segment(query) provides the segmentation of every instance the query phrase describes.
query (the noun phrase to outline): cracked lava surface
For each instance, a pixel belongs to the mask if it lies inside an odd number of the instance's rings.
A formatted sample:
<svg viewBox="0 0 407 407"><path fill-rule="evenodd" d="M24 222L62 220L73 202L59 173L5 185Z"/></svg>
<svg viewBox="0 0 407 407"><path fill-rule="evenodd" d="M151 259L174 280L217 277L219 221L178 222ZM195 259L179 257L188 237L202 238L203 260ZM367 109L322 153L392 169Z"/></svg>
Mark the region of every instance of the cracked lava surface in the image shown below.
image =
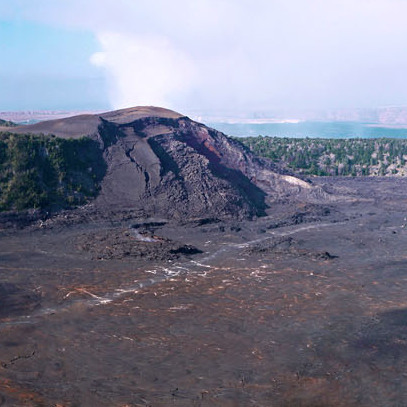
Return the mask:
<svg viewBox="0 0 407 407"><path fill-rule="evenodd" d="M374 181L340 180L331 187L359 198L351 202L335 204L336 211L319 220L270 228L271 217L250 222L216 223L198 226L163 223L154 227L154 235L197 247L201 253L156 260L140 257L98 258L97 253L80 249L84 239L105 233L123 236L127 223L114 226L101 223L67 227L31 228L17 231L3 230L0 239L0 406L304 406L399 406L407 404L407 237L406 218L407 188L395 187L395 181ZM133 243L155 245L155 241Z"/></svg>

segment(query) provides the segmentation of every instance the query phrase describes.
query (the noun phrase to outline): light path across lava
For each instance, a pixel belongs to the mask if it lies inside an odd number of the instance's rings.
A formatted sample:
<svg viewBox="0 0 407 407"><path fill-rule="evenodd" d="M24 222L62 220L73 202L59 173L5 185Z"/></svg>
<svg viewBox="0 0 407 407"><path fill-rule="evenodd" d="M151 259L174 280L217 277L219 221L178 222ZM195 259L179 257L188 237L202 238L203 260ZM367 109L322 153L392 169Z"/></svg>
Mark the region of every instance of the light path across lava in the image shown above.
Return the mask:
<svg viewBox="0 0 407 407"><path fill-rule="evenodd" d="M146 288L180 276L195 275L199 277L205 277L211 270L220 269L212 262L226 255L237 259L236 255L240 250L262 242L275 237L282 237L313 229L331 227L344 224L344 222L317 223L304 226L290 226L271 231L267 233L260 238L243 243L229 243L225 244L217 250L198 260L190 260L177 262L164 266L157 266L153 268L145 270L145 273L151 273L153 277L142 280L135 280L133 284L123 288L118 288L112 292L101 295L97 295L89 291L88 289L78 288L69 292L65 295L64 299L68 300L73 294L85 294L88 298L75 299L65 304L58 305L58 307L46 308L36 311L31 315L22 316L0 323L0 326L14 325L35 323L38 318L68 309L74 305L80 303L86 306L96 306L105 305L118 300L126 295L135 294Z"/></svg>
<svg viewBox="0 0 407 407"><path fill-rule="evenodd" d="M260 238L249 241L244 243L234 244L227 244L222 247L213 253L201 259L199 265L202 267L213 267L205 263L214 259L225 253L230 251L234 249L241 249L249 247L252 245L260 243L274 237L283 237L295 234L301 232L313 229L321 228L338 225L342 225L347 222L330 222L328 223L322 223L312 224L305 226L298 226L296 227L290 226L279 229L281 230L276 230L270 231Z"/></svg>

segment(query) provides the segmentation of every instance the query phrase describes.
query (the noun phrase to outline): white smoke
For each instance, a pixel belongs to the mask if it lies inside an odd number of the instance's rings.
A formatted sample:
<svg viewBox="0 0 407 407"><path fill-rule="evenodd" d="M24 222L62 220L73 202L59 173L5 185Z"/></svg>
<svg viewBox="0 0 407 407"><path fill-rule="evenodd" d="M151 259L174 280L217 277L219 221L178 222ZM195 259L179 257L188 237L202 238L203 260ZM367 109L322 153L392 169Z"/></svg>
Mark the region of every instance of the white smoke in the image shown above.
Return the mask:
<svg viewBox="0 0 407 407"><path fill-rule="evenodd" d="M104 70L109 82L111 103L115 107L152 104L162 105L182 111L186 109L253 109L286 107L365 107L389 104L407 104L407 84L405 80L407 36L407 0L171 0L60 0L56 2L47 0L19 0L15 12L19 17L72 29L93 31L102 48L90 57L90 61ZM0 5L0 15L13 15L8 6L3 1Z"/></svg>
<svg viewBox="0 0 407 407"><path fill-rule="evenodd" d="M91 55L91 61L96 65L105 68L110 78L110 98L114 108L121 108L130 106L143 105L172 106L175 102L174 95L180 98L193 86L194 68L189 58L180 51L172 46L168 39L161 37L144 37L110 32L97 35L104 51Z"/></svg>

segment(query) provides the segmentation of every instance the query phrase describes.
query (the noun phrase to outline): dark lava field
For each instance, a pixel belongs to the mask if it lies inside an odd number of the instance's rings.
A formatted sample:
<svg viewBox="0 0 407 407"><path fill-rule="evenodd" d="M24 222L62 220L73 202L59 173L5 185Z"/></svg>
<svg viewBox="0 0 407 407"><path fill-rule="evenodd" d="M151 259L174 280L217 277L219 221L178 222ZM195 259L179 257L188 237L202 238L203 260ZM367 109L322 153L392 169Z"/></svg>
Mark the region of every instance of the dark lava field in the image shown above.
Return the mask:
<svg viewBox="0 0 407 407"><path fill-rule="evenodd" d="M90 205L19 229L4 227L0 233L0 406L257 406L274 407L407 406L407 180L400 178L323 178L312 180L340 198L330 203L312 203L275 204L270 215L250 221L220 220L215 217L181 222L160 217L137 220L119 211L106 217L97 216Z"/></svg>

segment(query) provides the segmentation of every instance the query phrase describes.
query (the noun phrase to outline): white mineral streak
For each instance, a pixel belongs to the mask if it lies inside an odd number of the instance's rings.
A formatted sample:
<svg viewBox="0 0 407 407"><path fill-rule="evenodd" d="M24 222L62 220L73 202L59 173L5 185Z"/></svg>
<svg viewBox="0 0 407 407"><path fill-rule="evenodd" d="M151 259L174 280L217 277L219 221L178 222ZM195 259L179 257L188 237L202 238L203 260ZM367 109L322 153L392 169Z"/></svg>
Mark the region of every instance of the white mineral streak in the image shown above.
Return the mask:
<svg viewBox="0 0 407 407"><path fill-rule="evenodd" d="M286 175L282 175L282 179L287 182L293 185L299 186L307 189L311 189L311 185L310 185L304 181L303 181L300 179L292 176Z"/></svg>

